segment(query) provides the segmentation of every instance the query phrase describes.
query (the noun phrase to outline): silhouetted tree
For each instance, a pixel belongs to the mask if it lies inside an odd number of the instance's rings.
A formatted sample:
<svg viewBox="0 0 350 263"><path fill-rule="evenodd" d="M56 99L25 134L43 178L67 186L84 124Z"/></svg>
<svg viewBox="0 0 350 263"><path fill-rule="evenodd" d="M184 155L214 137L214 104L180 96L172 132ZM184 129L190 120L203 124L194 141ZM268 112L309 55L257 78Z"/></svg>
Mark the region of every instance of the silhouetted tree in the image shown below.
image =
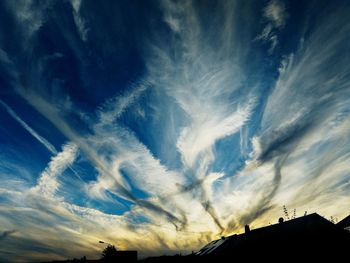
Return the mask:
<svg viewBox="0 0 350 263"><path fill-rule="evenodd" d="M115 260L116 259L118 254L117 253L117 249L112 245L108 245L102 252L102 260L107 262L111 262Z"/></svg>

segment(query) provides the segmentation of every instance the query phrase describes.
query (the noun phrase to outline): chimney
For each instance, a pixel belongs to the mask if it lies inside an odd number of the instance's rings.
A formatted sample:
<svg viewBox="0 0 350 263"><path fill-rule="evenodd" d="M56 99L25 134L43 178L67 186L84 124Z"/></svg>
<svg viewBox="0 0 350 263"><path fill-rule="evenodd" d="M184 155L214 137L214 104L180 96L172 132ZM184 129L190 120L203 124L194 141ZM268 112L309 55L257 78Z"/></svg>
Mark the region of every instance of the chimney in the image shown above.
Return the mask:
<svg viewBox="0 0 350 263"><path fill-rule="evenodd" d="M283 223L284 221L283 217L280 217L278 221L279 223Z"/></svg>
<svg viewBox="0 0 350 263"><path fill-rule="evenodd" d="M245 225L245 232L246 234L250 232L250 228L249 225Z"/></svg>

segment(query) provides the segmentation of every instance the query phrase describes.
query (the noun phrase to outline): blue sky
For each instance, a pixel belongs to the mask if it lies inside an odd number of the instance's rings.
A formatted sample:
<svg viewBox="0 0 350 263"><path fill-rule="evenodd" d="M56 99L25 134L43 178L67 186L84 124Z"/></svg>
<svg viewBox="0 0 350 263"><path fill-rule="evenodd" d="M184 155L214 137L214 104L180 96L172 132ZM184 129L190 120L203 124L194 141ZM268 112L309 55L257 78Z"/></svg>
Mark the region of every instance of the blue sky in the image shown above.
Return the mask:
<svg viewBox="0 0 350 263"><path fill-rule="evenodd" d="M97 258L102 248L99 240L115 244L118 248L137 249L142 256L191 251L220 236L240 232L245 223L256 227L276 222L283 213L283 205L301 215L306 211L340 219L349 214L350 197L350 145L348 141L350 130L350 6L348 1L166 1L102 1L78 0L56 1L9 0L0 2L0 244L0 261L25 261L87 256Z"/></svg>

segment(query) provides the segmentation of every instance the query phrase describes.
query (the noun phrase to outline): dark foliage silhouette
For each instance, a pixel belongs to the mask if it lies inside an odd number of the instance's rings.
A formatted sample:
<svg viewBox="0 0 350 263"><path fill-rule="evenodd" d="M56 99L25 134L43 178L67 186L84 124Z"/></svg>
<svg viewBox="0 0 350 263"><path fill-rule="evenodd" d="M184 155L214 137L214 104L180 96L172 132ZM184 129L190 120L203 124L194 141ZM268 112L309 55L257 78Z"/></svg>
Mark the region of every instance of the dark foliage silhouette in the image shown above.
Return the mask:
<svg viewBox="0 0 350 263"><path fill-rule="evenodd" d="M106 262L111 262L117 259L118 253L116 247L112 245L108 245L102 252L102 260Z"/></svg>

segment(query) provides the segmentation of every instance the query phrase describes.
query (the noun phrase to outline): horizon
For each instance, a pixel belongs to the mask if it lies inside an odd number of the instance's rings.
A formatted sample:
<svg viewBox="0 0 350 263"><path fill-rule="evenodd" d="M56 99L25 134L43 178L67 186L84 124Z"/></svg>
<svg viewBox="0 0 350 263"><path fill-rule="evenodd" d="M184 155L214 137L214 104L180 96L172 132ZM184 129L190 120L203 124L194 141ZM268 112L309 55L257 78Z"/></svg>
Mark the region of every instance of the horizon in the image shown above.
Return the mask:
<svg viewBox="0 0 350 263"><path fill-rule="evenodd" d="M202 247L210 241L242 231L246 225L256 228L276 223L279 217L292 218L316 212L328 219L341 220L350 214L350 117L350 2L345 0L297 1L286 0L178 1L136 1L50 0L40 4L32 0L4 0L0 5L0 262L60 260L79 257L98 258L103 247L100 240L122 249L137 250L140 258L168 253L188 253Z"/></svg>

